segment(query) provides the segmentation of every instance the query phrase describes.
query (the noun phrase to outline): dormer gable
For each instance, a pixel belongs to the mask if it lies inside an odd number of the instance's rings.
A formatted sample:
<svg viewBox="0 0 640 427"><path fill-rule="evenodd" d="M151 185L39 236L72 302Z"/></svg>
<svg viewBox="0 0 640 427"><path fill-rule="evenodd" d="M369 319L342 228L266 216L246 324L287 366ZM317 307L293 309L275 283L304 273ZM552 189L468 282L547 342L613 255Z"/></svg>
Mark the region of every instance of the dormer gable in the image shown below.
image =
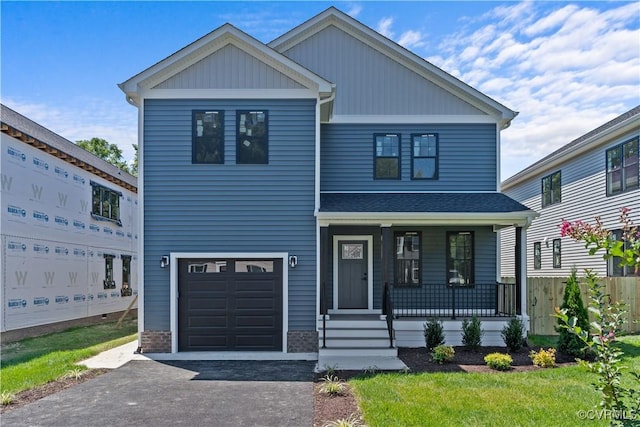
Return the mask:
<svg viewBox="0 0 640 427"><path fill-rule="evenodd" d="M126 94L129 101L139 106L140 98L152 96L172 97L170 91L179 91L181 96L189 96L188 91L219 90L219 96L228 96L232 93L237 97L242 97L242 91L258 89L268 91L294 90L315 97L325 98L330 96L334 85L229 24L224 25L122 83L118 85ZM204 96L215 97L215 93L205 91Z"/></svg>

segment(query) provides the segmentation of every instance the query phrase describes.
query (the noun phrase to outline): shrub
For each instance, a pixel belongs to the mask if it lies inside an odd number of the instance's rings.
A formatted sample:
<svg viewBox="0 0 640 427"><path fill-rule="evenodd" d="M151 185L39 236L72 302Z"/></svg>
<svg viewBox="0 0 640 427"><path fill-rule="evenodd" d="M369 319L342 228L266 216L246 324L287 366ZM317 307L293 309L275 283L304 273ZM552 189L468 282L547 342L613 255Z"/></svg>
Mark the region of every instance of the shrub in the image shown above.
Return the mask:
<svg viewBox="0 0 640 427"><path fill-rule="evenodd" d="M481 346L482 338L484 332L481 328L481 320L474 315L471 319L464 319L462 326L462 342L465 347L470 350L475 351Z"/></svg>
<svg viewBox="0 0 640 427"><path fill-rule="evenodd" d="M0 394L0 402L3 406L12 404L15 401L16 397L13 393L7 392L5 391Z"/></svg>
<svg viewBox="0 0 640 427"><path fill-rule="evenodd" d="M332 396L341 395L344 390L344 385L337 376L327 375L321 379L325 383L321 387L321 392L328 394Z"/></svg>
<svg viewBox="0 0 640 427"><path fill-rule="evenodd" d="M509 352L514 352L520 349L524 344L524 324L520 318L512 318L508 323L502 330L501 335L506 346Z"/></svg>
<svg viewBox="0 0 640 427"><path fill-rule="evenodd" d="M436 347L445 343L444 329L442 323L439 319L429 319L424 325L424 334L426 346L428 351L432 350Z"/></svg>
<svg viewBox="0 0 640 427"><path fill-rule="evenodd" d="M544 368L550 368L555 366L556 360L555 361L556 349L550 348L547 350L542 349L537 352L532 350L529 355L534 365Z"/></svg>
<svg viewBox="0 0 640 427"><path fill-rule="evenodd" d="M564 293L563 303L559 309L566 310L566 313L569 318L576 318L576 325L583 330L589 330L589 321L588 312L583 303L580 293L579 285L575 268L571 272L570 276L567 281ZM563 353L576 357L585 357L585 350L587 347L579 336L562 326L562 319L557 319L560 326L555 328L559 333L559 337L557 346L557 350Z"/></svg>
<svg viewBox="0 0 640 427"><path fill-rule="evenodd" d="M354 413L349 416L348 418L344 419L339 419L335 421L331 421L323 425L323 427L355 427L364 426L362 419L359 415Z"/></svg>
<svg viewBox="0 0 640 427"><path fill-rule="evenodd" d="M492 353L484 357L485 362L489 367L493 369L502 371L509 370L513 361L511 356L507 354L499 353Z"/></svg>
<svg viewBox="0 0 640 427"><path fill-rule="evenodd" d="M431 354L433 361L440 364L450 361L454 358L455 352L454 348L452 346L444 345L437 345L433 350Z"/></svg>

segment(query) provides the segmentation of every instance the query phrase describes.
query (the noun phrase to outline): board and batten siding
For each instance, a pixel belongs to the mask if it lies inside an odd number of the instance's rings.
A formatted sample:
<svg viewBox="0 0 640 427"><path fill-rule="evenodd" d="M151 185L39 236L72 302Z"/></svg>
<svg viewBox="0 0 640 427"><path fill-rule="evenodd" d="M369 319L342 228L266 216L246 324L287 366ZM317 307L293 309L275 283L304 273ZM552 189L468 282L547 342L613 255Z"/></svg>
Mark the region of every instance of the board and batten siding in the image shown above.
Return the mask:
<svg viewBox="0 0 640 427"><path fill-rule="evenodd" d="M289 270L289 330L314 330L316 306L316 235L314 212L315 140L315 99L277 100L145 100L144 111L144 218L145 330L169 330L169 269L158 266L161 256L174 252L287 252L298 257L298 267ZM192 164L192 110L224 110L225 164ZM269 164L236 164L236 110L268 110L268 142Z"/></svg>
<svg viewBox="0 0 640 427"><path fill-rule="evenodd" d="M233 45L229 44L214 53L183 70L154 87L154 89L305 89L301 84Z"/></svg>
<svg viewBox="0 0 640 427"><path fill-rule="evenodd" d="M607 265L600 255L589 256L584 244L560 235L560 226L563 219L570 221L580 220L595 224L595 217L599 215L606 229L612 230L620 228L619 216L621 207L631 208L630 217L636 224L640 223L640 190L635 190L612 196L606 196L606 150L639 135L637 131L589 151L552 169L543 171L526 181L508 189L504 193L539 213L540 217L534 219L527 232L527 264L529 277L567 277L574 266L580 275L586 267L603 277L607 275ZM543 208L541 202L542 178L558 171L561 171L561 202ZM514 229L508 229L501 232L502 268L502 276L514 276L514 261L512 257L504 257L515 245ZM553 268L553 239L561 238L561 268ZM534 269L533 248L534 242L541 242L541 269Z"/></svg>
<svg viewBox="0 0 640 427"><path fill-rule="evenodd" d="M397 124L324 124L321 130L321 191L496 191L496 126L491 124L430 124L401 125ZM374 137L375 133L401 133L401 180L374 180ZM411 180L412 149L411 144L411 134L434 133L439 134L438 179L432 180Z"/></svg>
<svg viewBox="0 0 640 427"><path fill-rule="evenodd" d="M447 91L438 86L386 55L337 27L331 25L289 49L281 53L327 80L336 84L338 88L333 110L336 115L484 115L481 111Z"/></svg>

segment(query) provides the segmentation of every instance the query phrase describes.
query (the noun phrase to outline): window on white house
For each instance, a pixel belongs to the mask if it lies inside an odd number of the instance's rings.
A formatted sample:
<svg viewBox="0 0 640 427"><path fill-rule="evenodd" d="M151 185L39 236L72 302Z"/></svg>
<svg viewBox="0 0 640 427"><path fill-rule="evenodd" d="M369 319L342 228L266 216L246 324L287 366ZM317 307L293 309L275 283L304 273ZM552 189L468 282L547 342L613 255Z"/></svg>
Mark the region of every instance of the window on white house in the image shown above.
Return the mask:
<svg viewBox="0 0 640 427"><path fill-rule="evenodd" d="M119 203L123 193L116 191L92 181L90 181L92 188L92 210L91 214L94 219L111 221L121 225Z"/></svg>
<svg viewBox="0 0 640 427"><path fill-rule="evenodd" d="M561 173L562 172L558 171L542 178L542 207L561 202Z"/></svg>
<svg viewBox="0 0 640 427"><path fill-rule="evenodd" d="M553 242L553 268L561 268L562 263L561 262L561 239L554 239Z"/></svg>
<svg viewBox="0 0 640 427"><path fill-rule="evenodd" d="M635 138L609 149L606 152L607 188L607 196L618 194L631 190L638 189L640 185L639 139Z"/></svg>
<svg viewBox="0 0 640 427"><path fill-rule="evenodd" d="M534 242L533 246L534 262L534 269L541 269L541 242Z"/></svg>

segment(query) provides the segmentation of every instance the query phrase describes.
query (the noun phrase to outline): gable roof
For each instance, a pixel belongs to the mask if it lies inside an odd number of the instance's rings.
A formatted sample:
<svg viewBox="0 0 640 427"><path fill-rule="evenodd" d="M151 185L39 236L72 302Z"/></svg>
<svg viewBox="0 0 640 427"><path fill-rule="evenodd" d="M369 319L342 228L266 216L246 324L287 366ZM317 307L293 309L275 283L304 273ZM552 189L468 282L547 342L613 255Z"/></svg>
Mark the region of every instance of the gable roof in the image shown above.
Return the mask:
<svg viewBox="0 0 640 427"><path fill-rule="evenodd" d="M451 93L498 120L502 129L508 127L512 119L516 117L518 113L508 108L430 63L422 58L334 7L331 7L281 36L272 41L267 45L279 52L284 52L324 29L332 25L355 37L372 48L398 62L434 84Z"/></svg>
<svg viewBox="0 0 640 427"><path fill-rule="evenodd" d="M640 130L640 105L639 105L579 137L551 153L504 181L501 186L503 191L508 189L529 178L556 167L561 163L577 157L583 153L624 134L634 129Z"/></svg>
<svg viewBox="0 0 640 427"><path fill-rule="evenodd" d="M304 87L318 92L324 97L330 97L334 85L319 76L265 45L228 23L221 26L204 36L120 84L118 86L127 96L127 100L135 105L139 104L140 94L159 85L174 76L230 44L256 58L295 81Z"/></svg>
<svg viewBox="0 0 640 427"><path fill-rule="evenodd" d="M58 158L127 189L137 193L137 178L87 151L77 145L4 105L0 104L1 131L8 135Z"/></svg>

